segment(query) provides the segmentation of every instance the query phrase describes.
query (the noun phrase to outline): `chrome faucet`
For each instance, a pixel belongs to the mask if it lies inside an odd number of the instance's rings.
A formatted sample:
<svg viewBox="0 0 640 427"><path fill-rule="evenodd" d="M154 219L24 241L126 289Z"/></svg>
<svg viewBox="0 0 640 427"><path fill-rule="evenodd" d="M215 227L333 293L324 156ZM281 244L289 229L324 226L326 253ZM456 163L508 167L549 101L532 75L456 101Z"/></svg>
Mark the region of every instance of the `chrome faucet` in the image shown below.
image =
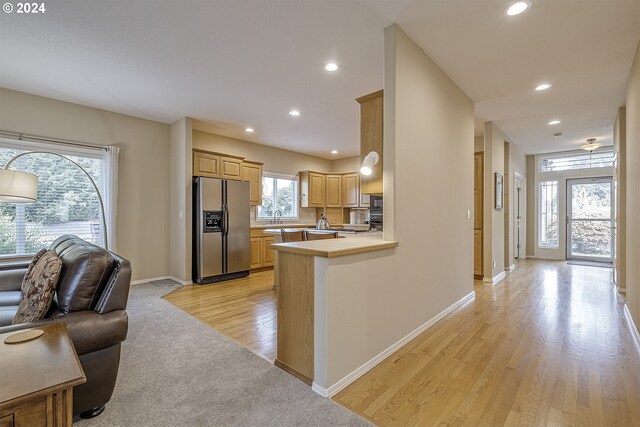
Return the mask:
<svg viewBox="0 0 640 427"><path fill-rule="evenodd" d="M273 223L277 224L281 224L281 219L282 213L280 209L278 209L274 211L273 216ZM279 213L279 217L278 215Z"/></svg>

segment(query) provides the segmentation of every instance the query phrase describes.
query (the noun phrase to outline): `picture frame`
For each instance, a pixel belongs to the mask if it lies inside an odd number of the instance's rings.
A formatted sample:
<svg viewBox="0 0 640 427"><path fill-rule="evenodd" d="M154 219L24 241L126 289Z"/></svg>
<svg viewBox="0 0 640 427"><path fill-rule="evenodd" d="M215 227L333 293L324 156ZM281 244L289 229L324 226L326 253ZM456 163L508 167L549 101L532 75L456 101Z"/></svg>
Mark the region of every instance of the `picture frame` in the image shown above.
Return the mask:
<svg viewBox="0 0 640 427"><path fill-rule="evenodd" d="M495 210L503 210L503 175L496 172L495 175Z"/></svg>

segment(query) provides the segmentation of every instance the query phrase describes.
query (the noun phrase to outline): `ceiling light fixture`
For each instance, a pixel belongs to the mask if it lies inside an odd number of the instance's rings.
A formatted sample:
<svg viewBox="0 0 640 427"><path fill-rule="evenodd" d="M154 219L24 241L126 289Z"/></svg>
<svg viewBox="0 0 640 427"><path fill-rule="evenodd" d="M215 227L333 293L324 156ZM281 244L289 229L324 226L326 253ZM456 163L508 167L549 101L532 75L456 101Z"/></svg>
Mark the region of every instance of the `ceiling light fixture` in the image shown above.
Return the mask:
<svg viewBox="0 0 640 427"><path fill-rule="evenodd" d="M333 72L337 70L338 69L338 65L335 63L330 62L332 63L327 63L324 68L325 68L326 71Z"/></svg>
<svg viewBox="0 0 640 427"><path fill-rule="evenodd" d="M549 125L554 125L559 124L562 122L559 120L551 120L553 121L549 121L548 124Z"/></svg>
<svg viewBox="0 0 640 427"><path fill-rule="evenodd" d="M371 151L366 155L361 167L360 171L362 175L368 176L372 174L373 170L373 166L377 164L379 160L379 155L376 151Z"/></svg>
<svg viewBox="0 0 640 427"><path fill-rule="evenodd" d="M518 15L526 11L530 8L532 2L528 1L519 1L514 3L507 9L506 14L509 16L513 16Z"/></svg>
<svg viewBox="0 0 640 427"><path fill-rule="evenodd" d="M289 111L289 115L294 116L300 116L301 113L297 110L294 109L294 110Z"/></svg>
<svg viewBox="0 0 640 427"><path fill-rule="evenodd" d="M538 91L543 91L548 89L553 85L549 83L543 83L536 86L535 90Z"/></svg>
<svg viewBox="0 0 640 427"><path fill-rule="evenodd" d="M331 154L338 154L338 151L337 150L333 150L332 149Z"/></svg>
<svg viewBox="0 0 640 427"><path fill-rule="evenodd" d="M586 140L587 144L581 146L580 148L587 151L591 152L602 146L602 144L600 143L596 143L596 138L590 138Z"/></svg>
<svg viewBox="0 0 640 427"><path fill-rule="evenodd" d="M253 133L254 131L254 129L250 127L246 127L248 128L245 128L245 131L248 133Z"/></svg>

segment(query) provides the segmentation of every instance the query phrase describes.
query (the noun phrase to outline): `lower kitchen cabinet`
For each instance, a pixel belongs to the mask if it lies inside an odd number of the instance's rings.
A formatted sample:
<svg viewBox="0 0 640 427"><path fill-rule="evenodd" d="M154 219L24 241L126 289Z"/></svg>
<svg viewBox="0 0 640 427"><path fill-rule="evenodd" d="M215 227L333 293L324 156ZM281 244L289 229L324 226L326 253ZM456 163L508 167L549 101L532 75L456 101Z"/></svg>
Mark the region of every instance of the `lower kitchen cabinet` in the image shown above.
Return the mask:
<svg viewBox="0 0 640 427"><path fill-rule="evenodd" d="M263 239L262 250L263 248L262 266L265 267L274 265L274 252L271 248L271 246L274 242L274 236L264 236Z"/></svg>
<svg viewBox="0 0 640 427"><path fill-rule="evenodd" d="M274 235L263 234L261 229L251 229L250 248L250 269L253 270L272 267L274 266L274 253L270 245L274 243Z"/></svg>
<svg viewBox="0 0 640 427"><path fill-rule="evenodd" d="M254 269L261 268L263 263L262 260L263 256L263 252L262 248L263 244L263 237L251 237L250 240L250 269Z"/></svg>

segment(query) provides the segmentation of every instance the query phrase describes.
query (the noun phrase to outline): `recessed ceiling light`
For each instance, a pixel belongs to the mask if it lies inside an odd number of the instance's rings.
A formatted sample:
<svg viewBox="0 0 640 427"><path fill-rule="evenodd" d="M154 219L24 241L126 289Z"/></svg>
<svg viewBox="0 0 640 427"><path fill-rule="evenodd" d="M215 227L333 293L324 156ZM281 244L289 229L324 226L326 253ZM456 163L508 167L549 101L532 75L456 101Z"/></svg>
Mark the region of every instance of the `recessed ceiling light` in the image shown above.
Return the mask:
<svg viewBox="0 0 640 427"><path fill-rule="evenodd" d="M542 91L548 89L552 86L550 83L542 83L544 84L540 84L534 89L537 91Z"/></svg>
<svg viewBox="0 0 640 427"><path fill-rule="evenodd" d="M518 15L528 10L531 5L530 1L520 1L513 3L506 11L507 15L512 16Z"/></svg>
<svg viewBox="0 0 640 427"><path fill-rule="evenodd" d="M300 116L301 113L297 110L294 109L294 110L289 111L289 115L294 116Z"/></svg>
<svg viewBox="0 0 640 427"><path fill-rule="evenodd" d="M338 154L338 151L337 150L333 150L332 149L331 154Z"/></svg>
<svg viewBox="0 0 640 427"><path fill-rule="evenodd" d="M548 124L549 125L554 125L559 124L562 122L559 120L551 120L553 121L549 121Z"/></svg>
<svg viewBox="0 0 640 427"><path fill-rule="evenodd" d="M332 72L337 70L338 69L338 65L334 63L327 63L324 68L325 68L326 71L328 71Z"/></svg>
<svg viewBox="0 0 640 427"><path fill-rule="evenodd" d="M248 133L253 133L254 131L254 129L250 127L246 127L248 128L245 128L245 131Z"/></svg>

